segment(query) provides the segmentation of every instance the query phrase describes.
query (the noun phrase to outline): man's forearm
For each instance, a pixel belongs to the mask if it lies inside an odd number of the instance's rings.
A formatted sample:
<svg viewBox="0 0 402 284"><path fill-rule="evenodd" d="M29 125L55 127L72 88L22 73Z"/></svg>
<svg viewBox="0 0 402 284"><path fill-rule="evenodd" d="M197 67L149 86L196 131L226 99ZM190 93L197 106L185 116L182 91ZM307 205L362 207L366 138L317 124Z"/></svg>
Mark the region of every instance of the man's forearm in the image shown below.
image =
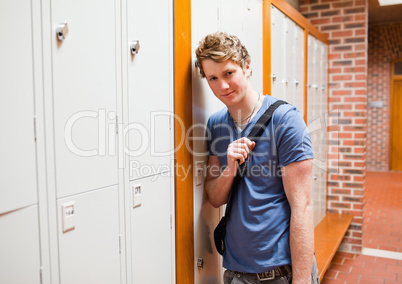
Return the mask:
<svg viewBox="0 0 402 284"><path fill-rule="evenodd" d="M210 202L212 206L216 207L216 208L227 203L228 197L233 183L234 177L233 173L227 168L222 171L220 175L217 177L207 179L205 185L205 189L208 197L208 201Z"/></svg>
<svg viewBox="0 0 402 284"><path fill-rule="evenodd" d="M310 204L303 208L294 210L292 209L290 225L290 244L292 263L293 284L306 283L311 283L311 272L313 263L314 247L314 235L312 206Z"/></svg>

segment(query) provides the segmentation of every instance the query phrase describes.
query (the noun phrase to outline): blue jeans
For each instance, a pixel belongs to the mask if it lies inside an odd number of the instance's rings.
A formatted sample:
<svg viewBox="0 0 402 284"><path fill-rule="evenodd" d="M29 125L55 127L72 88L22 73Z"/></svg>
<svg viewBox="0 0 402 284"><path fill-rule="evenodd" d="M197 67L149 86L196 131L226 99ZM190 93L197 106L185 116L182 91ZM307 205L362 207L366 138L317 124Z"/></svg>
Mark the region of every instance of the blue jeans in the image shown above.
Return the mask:
<svg viewBox="0 0 402 284"><path fill-rule="evenodd" d="M292 284L292 273L290 273L286 276L279 277L271 280L259 281L256 274L244 274L233 272L235 271L226 270L224 273L224 284ZM319 279L317 265L314 257L312 270L311 275L311 284L319 284Z"/></svg>

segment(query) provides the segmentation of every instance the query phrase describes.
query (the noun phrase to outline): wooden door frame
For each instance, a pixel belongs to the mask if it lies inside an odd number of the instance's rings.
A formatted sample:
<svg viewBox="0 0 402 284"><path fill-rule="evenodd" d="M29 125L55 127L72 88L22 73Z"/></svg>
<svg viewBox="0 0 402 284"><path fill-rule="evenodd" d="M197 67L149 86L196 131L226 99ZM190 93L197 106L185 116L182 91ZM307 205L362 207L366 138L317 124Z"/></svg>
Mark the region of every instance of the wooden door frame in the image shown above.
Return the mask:
<svg viewBox="0 0 402 284"><path fill-rule="evenodd" d="M391 76L390 105L390 110L389 108L390 114L390 131L389 150L389 169L392 170L392 149L393 129L393 111L394 91L394 82L398 80L402 80L402 75L394 75L394 67L395 63L400 62L402 62L402 58L398 58L400 59L393 60L391 63Z"/></svg>
<svg viewBox="0 0 402 284"><path fill-rule="evenodd" d="M193 205L193 159L191 153L184 147L179 145L188 145L192 147L191 140L184 144L181 144L182 139L185 139L187 130L191 128L192 120L192 81L191 64L192 60L191 51L191 0L174 0L174 93L175 129L175 167L174 171L175 177L175 227L176 283L181 284L194 283L194 228ZM191 166L187 176L183 177L183 169L187 170Z"/></svg>

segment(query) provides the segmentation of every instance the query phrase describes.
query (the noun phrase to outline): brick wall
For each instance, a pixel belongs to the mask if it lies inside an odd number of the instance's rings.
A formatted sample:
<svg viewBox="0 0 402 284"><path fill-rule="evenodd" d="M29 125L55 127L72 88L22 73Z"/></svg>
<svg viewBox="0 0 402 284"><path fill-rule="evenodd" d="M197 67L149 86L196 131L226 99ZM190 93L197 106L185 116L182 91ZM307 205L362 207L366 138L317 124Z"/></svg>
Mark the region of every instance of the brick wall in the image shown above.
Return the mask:
<svg viewBox="0 0 402 284"><path fill-rule="evenodd" d="M369 28L369 41L368 64L368 102L382 102L383 106L373 107L368 106L367 129L367 170L389 171L390 126L391 74L391 67L392 61L397 59L402 58L402 23L392 23L394 24L372 25Z"/></svg>
<svg viewBox="0 0 402 284"><path fill-rule="evenodd" d="M330 116L329 142L328 165L329 170L328 179L328 195L327 212L346 214L353 214L354 218L352 224L345 237L340 249L346 251L360 251L362 247L362 234L366 162L367 81L368 17L368 0L299 0L299 11L330 39L329 58L329 107L332 112Z"/></svg>

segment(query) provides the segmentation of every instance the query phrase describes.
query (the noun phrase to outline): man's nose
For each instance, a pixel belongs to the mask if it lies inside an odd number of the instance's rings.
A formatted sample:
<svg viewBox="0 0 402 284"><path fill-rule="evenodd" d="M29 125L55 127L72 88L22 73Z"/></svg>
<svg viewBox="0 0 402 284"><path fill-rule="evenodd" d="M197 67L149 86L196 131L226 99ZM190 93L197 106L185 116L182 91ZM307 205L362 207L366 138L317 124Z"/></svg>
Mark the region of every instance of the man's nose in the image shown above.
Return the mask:
<svg viewBox="0 0 402 284"><path fill-rule="evenodd" d="M221 80L221 89L228 89L229 87L229 83L225 80Z"/></svg>

